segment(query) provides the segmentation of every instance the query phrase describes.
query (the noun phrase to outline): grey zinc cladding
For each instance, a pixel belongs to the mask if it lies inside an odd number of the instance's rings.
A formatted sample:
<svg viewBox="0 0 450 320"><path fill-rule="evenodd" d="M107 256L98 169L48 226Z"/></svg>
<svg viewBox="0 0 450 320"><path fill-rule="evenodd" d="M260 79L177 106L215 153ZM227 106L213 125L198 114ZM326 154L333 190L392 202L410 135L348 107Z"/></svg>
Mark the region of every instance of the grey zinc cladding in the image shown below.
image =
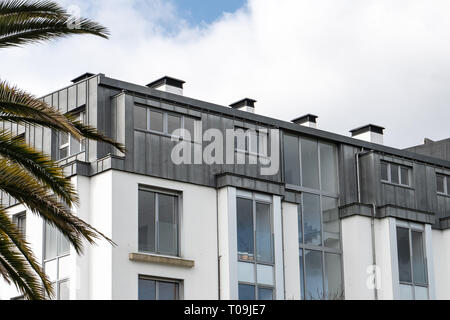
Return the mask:
<svg viewBox="0 0 450 320"><path fill-rule="evenodd" d="M108 145L90 141L84 152L61 161L67 175L77 174L90 176L109 169L120 170L213 187L232 186L280 195L288 202L299 203L301 190L285 189L283 168L274 176L261 176L258 165L214 164L174 165L169 158L174 143L167 134L157 134L134 129L133 109L135 105L150 107L196 118L200 121L203 132L210 128L217 128L223 132L227 129L242 128L281 128L280 141L284 132L295 135L334 143L338 148L339 192L342 218L356 213L355 204L360 208L373 203L379 208L378 216L395 216L411 220L430 223L435 222L434 227L444 227L443 221L450 215L450 197L437 196L435 173L450 174L450 162L445 160L371 143L321 130L242 111L109 78L99 74L78 77L76 83L43 97L45 101L64 112L71 112L83 106L86 110L87 122L126 146L127 150L126 156ZM380 177L380 160L411 166L413 174L410 188L382 183ZM56 135L48 130L25 128L27 141L55 157L57 153ZM360 183L361 204L357 204L358 200L355 154L364 150L372 150L360 156ZM11 124L5 124L5 128L11 128ZM282 157L279 165L284 166ZM209 143L203 141L203 148Z"/></svg>

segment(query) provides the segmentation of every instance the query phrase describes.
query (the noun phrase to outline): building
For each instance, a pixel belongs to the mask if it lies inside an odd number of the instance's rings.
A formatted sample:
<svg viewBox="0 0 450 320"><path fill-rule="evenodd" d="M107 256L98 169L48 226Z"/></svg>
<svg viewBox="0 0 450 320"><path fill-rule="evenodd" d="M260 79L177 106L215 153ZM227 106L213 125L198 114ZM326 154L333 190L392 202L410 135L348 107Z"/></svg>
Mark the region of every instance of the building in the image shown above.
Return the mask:
<svg viewBox="0 0 450 320"><path fill-rule="evenodd" d="M87 245L83 255L78 256L61 235L3 193L1 200L21 228L54 284L59 299L384 299L450 299L450 158L417 150L400 150L383 145L383 127L369 125L352 130L349 137L317 129L317 116L310 114L287 122L255 114L255 100L246 98L229 106L221 106L183 96L183 81L165 77L144 86L109 78L102 74L85 74L73 80L73 84L44 97L45 101L65 113L70 112L125 145L128 153L122 154L108 145L92 141L79 143L69 137L36 127L4 126L59 161L79 192L80 206L73 209L75 214L111 238L116 246L100 240L96 246ZM0 299L21 298L15 288L0 282ZM244 137L227 135L243 131Z"/></svg>

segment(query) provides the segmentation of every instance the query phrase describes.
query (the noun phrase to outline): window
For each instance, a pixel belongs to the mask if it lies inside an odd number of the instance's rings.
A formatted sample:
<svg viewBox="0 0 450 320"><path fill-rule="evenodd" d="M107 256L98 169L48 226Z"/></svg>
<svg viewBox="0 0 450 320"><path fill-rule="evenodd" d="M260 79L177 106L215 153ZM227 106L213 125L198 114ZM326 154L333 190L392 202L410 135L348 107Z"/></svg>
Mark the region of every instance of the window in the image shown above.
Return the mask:
<svg viewBox="0 0 450 320"><path fill-rule="evenodd" d="M299 254L301 289L301 295L303 299L343 299L343 294L341 256L342 254L340 242L340 222L338 214L338 199L322 195L316 194L303 193L302 198L302 204L298 206L299 242Z"/></svg>
<svg viewBox="0 0 450 320"><path fill-rule="evenodd" d="M142 252L172 255L178 255L178 196L173 194L149 191L144 189L139 189L138 218L139 228L138 232L139 244L139 251Z"/></svg>
<svg viewBox="0 0 450 320"><path fill-rule="evenodd" d="M69 300L70 286L70 244L67 238L55 227L46 222L44 233L44 269L51 281L56 295L56 299L61 300Z"/></svg>
<svg viewBox="0 0 450 320"><path fill-rule="evenodd" d="M13 219L13 220L17 226L20 232L25 236L26 232L26 212L24 212L22 213L16 214Z"/></svg>
<svg viewBox="0 0 450 320"><path fill-rule="evenodd" d="M411 174L412 168L405 166L387 162L381 161L380 167L381 173L381 180L385 182L389 182L390 183L399 185L410 186Z"/></svg>
<svg viewBox="0 0 450 320"><path fill-rule="evenodd" d="M152 108L137 106L134 107L134 125L135 129L162 133L172 135L175 130L179 129L183 129L189 132L191 141L193 141L195 137L195 128L200 121L198 119L184 115ZM189 137L183 137L186 139Z"/></svg>
<svg viewBox="0 0 450 320"><path fill-rule="evenodd" d="M260 196L259 197L254 194L248 194L247 196L237 196L237 213L238 277L239 299L244 300L270 300L274 298L274 287L275 283L274 268L274 256L272 218L272 209L270 197Z"/></svg>
<svg viewBox="0 0 450 320"><path fill-rule="evenodd" d="M85 151L85 146L86 142L85 138L79 141L67 133L59 132L58 141L58 159L60 160L68 157L73 156L84 151ZM75 120L85 123L85 118L86 112L82 111L77 114Z"/></svg>
<svg viewBox="0 0 450 320"><path fill-rule="evenodd" d="M143 276L139 276L138 285L138 300L179 300L179 291L180 283L175 280L161 280Z"/></svg>
<svg viewBox="0 0 450 320"><path fill-rule="evenodd" d="M337 157L337 149L335 145L306 138L302 138L284 133L283 139L284 159L284 174L286 184L297 186L301 186L308 189L320 190L330 194L338 194L338 180Z"/></svg>
<svg viewBox="0 0 450 320"><path fill-rule="evenodd" d="M424 234L423 230L410 227L407 227L403 226L397 226L397 247L399 272L400 290L400 298L409 300L428 299L428 288L427 273L425 249L424 238Z"/></svg>
<svg viewBox="0 0 450 320"><path fill-rule="evenodd" d="M448 176L443 175L439 174L436 174L437 188L437 192L441 194L443 194L450 195L450 177Z"/></svg>
<svg viewBox="0 0 450 320"><path fill-rule="evenodd" d="M235 126L234 130L236 135L234 144L235 146L235 151L239 153L262 157L262 158L266 158L268 155L268 133L267 129L248 129L240 127Z"/></svg>

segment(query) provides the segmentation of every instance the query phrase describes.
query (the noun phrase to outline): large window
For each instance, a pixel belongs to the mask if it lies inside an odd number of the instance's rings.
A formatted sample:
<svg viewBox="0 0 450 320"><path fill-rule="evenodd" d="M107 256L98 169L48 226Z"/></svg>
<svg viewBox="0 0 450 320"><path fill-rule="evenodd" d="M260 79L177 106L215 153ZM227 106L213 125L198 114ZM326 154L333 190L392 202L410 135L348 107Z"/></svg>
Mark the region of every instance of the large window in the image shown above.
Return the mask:
<svg viewBox="0 0 450 320"><path fill-rule="evenodd" d="M188 131L190 135L190 140L194 141L195 135L195 125L200 121L196 118L180 114L166 111L158 109L140 106L134 106L134 125L135 129L172 135L175 130L179 129L183 129ZM186 139L189 137L183 137Z"/></svg>
<svg viewBox="0 0 450 320"><path fill-rule="evenodd" d="M138 300L180 300L179 296L180 285L179 281L173 280L164 280L143 276L139 276L138 285Z"/></svg>
<svg viewBox="0 0 450 320"><path fill-rule="evenodd" d="M239 291L239 299L244 300L270 300L274 298L274 285L275 285L273 236L271 199L267 196L258 195L249 193L248 195L239 195L237 199L237 221L238 269Z"/></svg>
<svg viewBox="0 0 450 320"><path fill-rule="evenodd" d="M437 190L437 192L441 194L450 195L450 177L445 175L440 174L436 174Z"/></svg>
<svg viewBox="0 0 450 320"><path fill-rule="evenodd" d="M381 181L388 182L394 184L406 186L411 186L411 174L412 170L410 167L397 164L384 161L381 161Z"/></svg>
<svg viewBox="0 0 450 320"><path fill-rule="evenodd" d="M319 190L332 194L337 194L338 190L337 149L335 145L306 138L302 138L284 133L284 173L286 184L296 186L301 186L308 189Z"/></svg>
<svg viewBox="0 0 450 320"><path fill-rule="evenodd" d="M84 151L85 151L85 147L86 141L85 139L79 141L67 133L60 132L58 138L58 159L60 160L68 157L73 156ZM77 114L75 120L85 123L86 112L82 111Z"/></svg>
<svg viewBox="0 0 450 320"><path fill-rule="evenodd" d="M412 300L428 299L428 285L426 259L424 236L423 228L410 226L406 222L405 224L397 225L397 247L399 272L400 290L400 299Z"/></svg>
<svg viewBox="0 0 450 320"><path fill-rule="evenodd" d="M178 255L178 195L161 192L156 192L144 189L139 189L138 217L139 231L138 229L139 247L139 251L142 252L172 255Z"/></svg>
<svg viewBox="0 0 450 320"><path fill-rule="evenodd" d="M67 238L58 230L53 226L47 223L46 222L44 233L44 268L46 273L52 282L56 299L61 300L69 300L70 280L70 244Z"/></svg>
<svg viewBox="0 0 450 320"><path fill-rule="evenodd" d="M338 215L338 199L316 194L303 193L302 204L298 206L299 251L300 261L301 295L303 299L343 299L343 294L340 237L340 221Z"/></svg>

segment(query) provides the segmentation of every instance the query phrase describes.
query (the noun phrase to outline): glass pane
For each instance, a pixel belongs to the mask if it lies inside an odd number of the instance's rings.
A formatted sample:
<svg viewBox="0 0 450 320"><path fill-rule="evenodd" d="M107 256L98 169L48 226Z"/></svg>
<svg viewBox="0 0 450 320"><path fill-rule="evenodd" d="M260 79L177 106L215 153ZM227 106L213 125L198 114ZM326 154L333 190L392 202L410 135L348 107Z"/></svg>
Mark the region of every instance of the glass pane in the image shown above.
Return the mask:
<svg viewBox="0 0 450 320"><path fill-rule="evenodd" d="M178 129L181 129L181 117L170 114L168 114L168 132L169 134L173 134L174 131Z"/></svg>
<svg viewBox="0 0 450 320"><path fill-rule="evenodd" d="M254 261L254 246L253 213L253 201L248 199L237 198L237 226L238 248L238 254L240 260L250 261Z"/></svg>
<svg viewBox="0 0 450 320"><path fill-rule="evenodd" d="M147 110L146 108L135 106L134 109L134 126L136 129L140 129L147 130L147 113L146 115Z"/></svg>
<svg viewBox="0 0 450 320"><path fill-rule="evenodd" d="M320 196L316 195L304 193L303 196L303 212L304 234L304 240L306 244L320 245L322 244L321 235L321 227Z"/></svg>
<svg viewBox="0 0 450 320"><path fill-rule="evenodd" d="M242 262L238 262L238 281L245 282L254 283L256 282L255 271L255 264L253 263Z"/></svg>
<svg viewBox="0 0 450 320"><path fill-rule="evenodd" d="M163 132L163 113L158 112L154 111L150 111L150 129L156 131Z"/></svg>
<svg viewBox="0 0 450 320"><path fill-rule="evenodd" d="M150 252L155 252L155 193L139 190L138 211L138 233L139 243L138 247L139 251Z"/></svg>
<svg viewBox="0 0 450 320"><path fill-rule="evenodd" d="M388 165L387 163L382 161L381 164L381 179L385 181L388 181Z"/></svg>
<svg viewBox="0 0 450 320"><path fill-rule="evenodd" d="M141 300L156 300L156 281L152 280L144 279L139 279L138 288L138 299Z"/></svg>
<svg viewBox="0 0 450 320"><path fill-rule="evenodd" d="M306 299L323 299L324 292L323 291L323 273L322 266L322 252L318 251L305 250L305 263L306 285Z"/></svg>
<svg viewBox="0 0 450 320"><path fill-rule="evenodd" d="M60 133L60 138L59 145L62 146L68 143L69 141L69 135L66 133Z"/></svg>
<svg viewBox="0 0 450 320"><path fill-rule="evenodd" d="M324 246L329 248L340 249L340 223L338 205L338 200L334 198L326 197L322 197L322 206L323 214L322 213L323 220L323 228Z"/></svg>
<svg viewBox="0 0 450 320"><path fill-rule="evenodd" d="M401 184L410 186L409 185L409 169L406 167L401 167L400 171L401 173Z"/></svg>
<svg viewBox="0 0 450 320"><path fill-rule="evenodd" d="M67 280L68 281L63 281L58 284L58 290L59 288L58 295L58 300L69 300L70 298L70 290L69 281Z"/></svg>
<svg viewBox="0 0 450 320"><path fill-rule="evenodd" d="M450 178L447 177L446 180L447 189L446 193L450 195Z"/></svg>
<svg viewBox="0 0 450 320"><path fill-rule="evenodd" d="M68 151L69 153L69 147L67 146L68 147L61 148L59 151L59 159L63 159L69 156Z"/></svg>
<svg viewBox="0 0 450 320"><path fill-rule="evenodd" d="M341 268L341 256L338 254L325 253L325 285L326 299L331 300L338 300L343 299L342 280L341 275L342 277Z"/></svg>
<svg viewBox="0 0 450 320"><path fill-rule="evenodd" d="M397 184L399 183L399 166L394 164L390 164L391 170L391 182Z"/></svg>
<svg viewBox="0 0 450 320"><path fill-rule="evenodd" d="M303 243L303 227L302 220L301 205L297 205L298 215L298 238L299 244Z"/></svg>
<svg viewBox="0 0 450 320"><path fill-rule="evenodd" d="M44 269L51 282L52 281L56 281L57 279L57 260L53 260L48 262L47 261L44 265Z"/></svg>
<svg viewBox="0 0 450 320"><path fill-rule="evenodd" d="M238 285L239 295L239 300L254 300L256 299L255 294L255 286L251 285L244 284L240 284Z"/></svg>
<svg viewBox="0 0 450 320"><path fill-rule="evenodd" d="M416 286L414 287L415 293L415 300L428 300L428 288L426 287Z"/></svg>
<svg viewBox="0 0 450 320"><path fill-rule="evenodd" d="M158 235L158 252L174 255L178 254L177 243L177 224L176 201L176 197L162 194L158 194L158 228L159 226Z"/></svg>
<svg viewBox="0 0 450 320"><path fill-rule="evenodd" d="M285 183L295 185L300 185L300 174L299 151L299 140L297 137L285 134L284 137L284 157L285 179Z"/></svg>
<svg viewBox="0 0 450 320"><path fill-rule="evenodd" d="M60 258L59 261L59 270L58 279L62 279L69 278L70 276L71 268L73 264L71 262L71 257L69 256L65 256L67 257Z"/></svg>
<svg viewBox="0 0 450 320"><path fill-rule="evenodd" d="M178 297L177 290L178 286L176 283L170 282L159 282L158 280L158 300L177 300L177 295Z"/></svg>
<svg viewBox="0 0 450 320"><path fill-rule="evenodd" d="M70 154L71 156L77 154L81 151L80 142L71 136L70 139Z"/></svg>
<svg viewBox="0 0 450 320"><path fill-rule="evenodd" d="M273 289L267 288L258 288L258 300L273 300Z"/></svg>
<svg viewBox="0 0 450 320"><path fill-rule="evenodd" d="M256 202L256 241L257 257L257 261L260 262L273 263L273 246L272 242L271 221L270 205Z"/></svg>
<svg viewBox="0 0 450 320"><path fill-rule="evenodd" d="M48 223L46 223L45 228L45 258L46 260L55 258L57 255L57 232L56 228L52 226Z"/></svg>
<svg viewBox="0 0 450 320"><path fill-rule="evenodd" d="M437 187L437 192L445 193L443 192L445 192L444 185L444 176L440 175L436 175Z"/></svg>
<svg viewBox="0 0 450 320"><path fill-rule="evenodd" d="M61 232L57 231L58 235L58 256L60 256L65 255L70 253L70 245L69 241Z"/></svg>
<svg viewBox="0 0 450 320"><path fill-rule="evenodd" d="M195 139L195 119L187 117L184 117L184 129L187 130L190 134L191 141Z"/></svg>
<svg viewBox="0 0 450 320"><path fill-rule="evenodd" d="M413 274L414 284L427 284L427 280L426 269L423 238L423 232L411 231L412 249L412 256Z"/></svg>
<svg viewBox="0 0 450 320"><path fill-rule="evenodd" d="M274 285L274 268L273 266L263 265L257 264L257 283L259 284L270 285L270 286Z"/></svg>
<svg viewBox="0 0 450 320"><path fill-rule="evenodd" d="M412 300L413 298L412 289L414 288L410 285L408 285L400 284L400 300Z"/></svg>
<svg viewBox="0 0 450 320"><path fill-rule="evenodd" d="M319 183L318 160L318 145L317 141L303 138L301 140L301 153L302 175L302 186L313 189L319 189Z"/></svg>
<svg viewBox="0 0 450 320"><path fill-rule="evenodd" d="M409 229L397 227L397 247L398 255L399 277L400 282L412 282L411 269L410 253L409 238Z"/></svg>
<svg viewBox="0 0 450 320"><path fill-rule="evenodd" d="M303 254L303 249L300 249L299 252L299 256L300 274L300 281L301 295L301 299L305 299L305 294L304 289L305 291L304 282L304 271Z"/></svg>
<svg viewBox="0 0 450 320"><path fill-rule="evenodd" d="M330 144L320 143L320 158L321 180L321 186L322 190L334 193L338 193L337 165L337 151L335 146Z"/></svg>

